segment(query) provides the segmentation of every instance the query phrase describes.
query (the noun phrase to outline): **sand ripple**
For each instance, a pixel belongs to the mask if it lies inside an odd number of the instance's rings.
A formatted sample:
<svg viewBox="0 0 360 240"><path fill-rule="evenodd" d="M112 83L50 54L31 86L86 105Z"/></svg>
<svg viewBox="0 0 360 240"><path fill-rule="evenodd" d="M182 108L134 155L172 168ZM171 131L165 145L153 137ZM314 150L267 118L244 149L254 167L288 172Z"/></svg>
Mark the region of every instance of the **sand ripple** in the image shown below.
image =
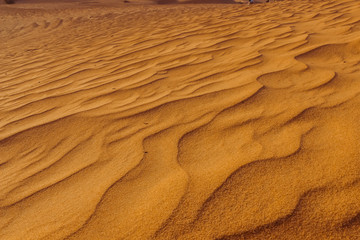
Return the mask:
<svg viewBox="0 0 360 240"><path fill-rule="evenodd" d="M27 5L0 6L0 66L0 239L209 239L360 239L360 129L358 123L360 116L360 4L357 0L329 1L285 1L263 5L208 5L103 7L86 5L56 9L51 6L31 7Z"/></svg>

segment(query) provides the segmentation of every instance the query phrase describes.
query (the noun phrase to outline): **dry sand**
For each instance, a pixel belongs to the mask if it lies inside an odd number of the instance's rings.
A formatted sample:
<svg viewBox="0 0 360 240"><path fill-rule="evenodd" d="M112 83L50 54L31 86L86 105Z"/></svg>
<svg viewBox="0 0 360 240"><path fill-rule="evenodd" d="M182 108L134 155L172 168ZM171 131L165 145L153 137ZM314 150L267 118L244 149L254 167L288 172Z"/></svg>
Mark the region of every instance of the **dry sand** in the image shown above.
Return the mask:
<svg viewBox="0 0 360 240"><path fill-rule="evenodd" d="M360 2L356 0L303 1L299 0L250 5L146 5L117 3L113 1L64 3L21 2L12 6L1 4L0 10L0 240L79 239L158 239L205 239L315 239L360 239Z"/></svg>

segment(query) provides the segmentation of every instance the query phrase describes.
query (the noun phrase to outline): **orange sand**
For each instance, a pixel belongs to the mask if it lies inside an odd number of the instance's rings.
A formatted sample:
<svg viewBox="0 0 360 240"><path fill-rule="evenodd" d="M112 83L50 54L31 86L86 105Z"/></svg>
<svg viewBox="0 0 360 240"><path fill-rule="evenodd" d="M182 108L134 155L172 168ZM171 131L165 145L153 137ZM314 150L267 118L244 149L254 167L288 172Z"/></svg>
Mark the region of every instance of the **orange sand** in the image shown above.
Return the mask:
<svg viewBox="0 0 360 240"><path fill-rule="evenodd" d="M110 0L106 2L47 3L23 2L13 5L0 5L0 240L78 239L155 239L159 240L226 239L315 239L360 239L360 0L286 1L248 6L243 4L221 5L152 5L124 4Z"/></svg>

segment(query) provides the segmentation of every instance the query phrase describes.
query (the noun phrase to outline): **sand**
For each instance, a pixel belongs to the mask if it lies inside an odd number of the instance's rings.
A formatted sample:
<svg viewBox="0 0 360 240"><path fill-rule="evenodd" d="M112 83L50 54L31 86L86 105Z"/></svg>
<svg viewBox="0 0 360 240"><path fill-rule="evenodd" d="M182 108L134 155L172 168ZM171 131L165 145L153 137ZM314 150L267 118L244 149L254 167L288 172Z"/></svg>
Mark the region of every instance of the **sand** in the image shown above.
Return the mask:
<svg viewBox="0 0 360 240"><path fill-rule="evenodd" d="M298 0L249 5L242 4L150 5L114 2L20 2L0 7L0 239L10 240L71 239L157 239L196 239L300 239L360 239L360 1L353 0L302 1Z"/></svg>

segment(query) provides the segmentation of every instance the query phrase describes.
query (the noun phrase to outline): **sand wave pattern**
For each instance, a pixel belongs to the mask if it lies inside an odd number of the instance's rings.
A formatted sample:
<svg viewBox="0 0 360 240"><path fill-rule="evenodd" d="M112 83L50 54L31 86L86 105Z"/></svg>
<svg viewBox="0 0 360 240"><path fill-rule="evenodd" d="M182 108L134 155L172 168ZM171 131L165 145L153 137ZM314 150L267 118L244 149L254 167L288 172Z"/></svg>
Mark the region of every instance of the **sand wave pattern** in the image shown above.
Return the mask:
<svg viewBox="0 0 360 240"><path fill-rule="evenodd" d="M14 240L63 239L185 239L360 239L360 2L354 0L330 1L286 1L248 6L241 5L103 6L93 6L89 3L53 8L51 4L43 6L27 5L0 6L0 117L0 239Z"/></svg>

